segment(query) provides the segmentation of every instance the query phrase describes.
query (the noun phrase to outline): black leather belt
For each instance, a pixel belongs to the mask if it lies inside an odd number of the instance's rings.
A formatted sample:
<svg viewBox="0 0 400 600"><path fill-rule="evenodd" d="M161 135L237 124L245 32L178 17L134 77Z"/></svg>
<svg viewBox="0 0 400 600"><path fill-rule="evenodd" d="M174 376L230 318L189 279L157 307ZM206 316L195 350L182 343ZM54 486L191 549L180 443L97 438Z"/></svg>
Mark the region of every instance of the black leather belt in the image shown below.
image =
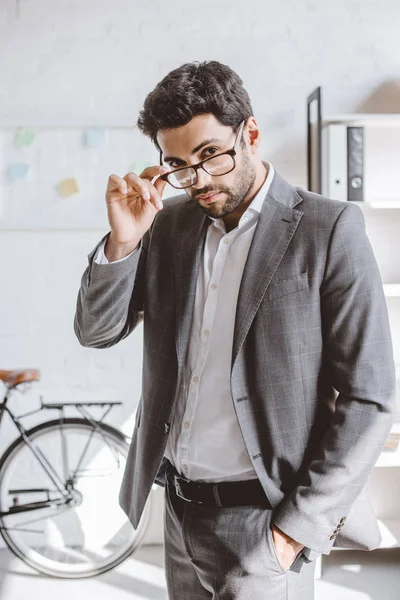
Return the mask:
<svg viewBox="0 0 400 600"><path fill-rule="evenodd" d="M181 476L172 465L168 463L166 474L167 483L170 489L180 498L188 502L192 502L211 506L224 507L246 505L260 505L268 508L272 508L258 479L242 481L211 483L191 481Z"/></svg>

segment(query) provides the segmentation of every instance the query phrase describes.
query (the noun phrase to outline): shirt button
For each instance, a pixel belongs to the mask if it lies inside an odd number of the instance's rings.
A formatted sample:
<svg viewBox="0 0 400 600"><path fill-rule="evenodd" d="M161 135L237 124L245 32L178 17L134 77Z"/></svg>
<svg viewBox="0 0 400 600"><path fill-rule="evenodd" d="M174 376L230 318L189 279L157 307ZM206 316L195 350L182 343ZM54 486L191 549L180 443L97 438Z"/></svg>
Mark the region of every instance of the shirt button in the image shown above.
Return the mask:
<svg viewBox="0 0 400 600"><path fill-rule="evenodd" d="M182 467L183 465L183 470L186 471L187 471L188 467L187 468L187 464L183 464Z"/></svg>
<svg viewBox="0 0 400 600"><path fill-rule="evenodd" d="M229 240L227 239L225 239L223 240L224 244L229 244Z"/></svg>
<svg viewBox="0 0 400 600"><path fill-rule="evenodd" d="M209 330L204 330L203 332L205 336L208 336L210 332Z"/></svg>
<svg viewBox="0 0 400 600"><path fill-rule="evenodd" d="M218 287L216 283L213 283L211 286L212 289L216 289Z"/></svg>
<svg viewBox="0 0 400 600"><path fill-rule="evenodd" d="M192 380L194 383L197 383L199 380L200 379L196 376L194 376Z"/></svg>
<svg viewBox="0 0 400 600"><path fill-rule="evenodd" d="M184 424L184 427L187 428L189 427L189 422L186 421Z"/></svg>

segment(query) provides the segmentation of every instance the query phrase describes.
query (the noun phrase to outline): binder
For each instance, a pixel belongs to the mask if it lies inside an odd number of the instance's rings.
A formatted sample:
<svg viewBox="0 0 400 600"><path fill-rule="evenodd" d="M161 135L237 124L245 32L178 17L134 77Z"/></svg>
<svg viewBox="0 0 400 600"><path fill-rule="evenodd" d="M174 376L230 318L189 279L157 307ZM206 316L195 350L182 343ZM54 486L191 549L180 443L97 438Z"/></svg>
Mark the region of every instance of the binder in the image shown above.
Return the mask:
<svg viewBox="0 0 400 600"><path fill-rule="evenodd" d="M347 201L347 188L348 184L347 161L347 126L340 124L331 124L324 127L323 132L324 161L323 162L323 193L326 197L343 201Z"/></svg>
<svg viewBox="0 0 400 600"><path fill-rule="evenodd" d="M322 194L327 197L343 201L364 201L364 134L363 127L348 126L344 124L327 124L323 129L323 154L324 158L322 166L323 178Z"/></svg>
<svg viewBox="0 0 400 600"><path fill-rule="evenodd" d="M357 126L358 127L350 126L347 129L347 197L348 201L364 201L364 132L363 127Z"/></svg>

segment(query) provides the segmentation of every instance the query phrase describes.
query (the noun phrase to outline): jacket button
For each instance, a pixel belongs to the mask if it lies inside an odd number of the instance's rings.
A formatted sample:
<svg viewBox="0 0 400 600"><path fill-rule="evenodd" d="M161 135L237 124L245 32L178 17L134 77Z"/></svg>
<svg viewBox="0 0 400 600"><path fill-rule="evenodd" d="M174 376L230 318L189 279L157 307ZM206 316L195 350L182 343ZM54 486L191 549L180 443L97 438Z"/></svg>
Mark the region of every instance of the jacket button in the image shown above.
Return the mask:
<svg viewBox="0 0 400 600"><path fill-rule="evenodd" d="M168 433L170 430L170 423L165 423L164 425L165 429L165 433Z"/></svg>

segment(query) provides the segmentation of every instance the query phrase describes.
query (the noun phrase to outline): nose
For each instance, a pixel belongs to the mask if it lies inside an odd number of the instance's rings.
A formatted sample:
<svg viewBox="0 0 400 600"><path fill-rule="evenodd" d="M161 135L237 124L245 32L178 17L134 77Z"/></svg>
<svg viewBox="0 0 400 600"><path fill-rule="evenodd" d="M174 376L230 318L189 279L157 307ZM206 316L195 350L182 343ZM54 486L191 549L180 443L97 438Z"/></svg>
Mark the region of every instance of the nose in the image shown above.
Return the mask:
<svg viewBox="0 0 400 600"><path fill-rule="evenodd" d="M198 180L197 181L192 187L195 189L201 189L211 183L212 176L205 171L201 168L200 167L197 171L197 176Z"/></svg>

